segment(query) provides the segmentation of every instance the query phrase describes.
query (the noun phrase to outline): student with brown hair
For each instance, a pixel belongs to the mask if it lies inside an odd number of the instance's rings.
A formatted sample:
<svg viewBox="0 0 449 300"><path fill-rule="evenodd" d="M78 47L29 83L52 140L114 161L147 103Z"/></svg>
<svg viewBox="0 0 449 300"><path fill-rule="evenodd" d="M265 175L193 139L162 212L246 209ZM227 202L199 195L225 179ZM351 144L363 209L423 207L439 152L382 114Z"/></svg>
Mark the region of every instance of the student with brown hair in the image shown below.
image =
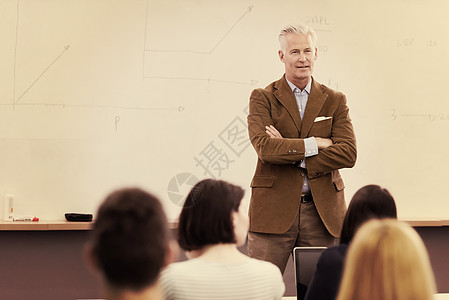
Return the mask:
<svg viewBox="0 0 449 300"><path fill-rule="evenodd" d="M248 217L243 201L244 191L241 187L219 180L207 179L196 184L189 193L182 209L179 220L179 233L178 240L180 247L186 251L195 253L193 258L187 261L172 264L163 271L161 277L161 283L167 300L189 299L193 300L202 299L221 299L246 300L281 299L285 289L282 276L278 268L270 263L250 258L239 251L236 246L242 246L246 240L248 229Z"/></svg>
<svg viewBox="0 0 449 300"><path fill-rule="evenodd" d="M115 191L106 198L99 208L90 238L85 248L86 259L89 265L100 274L104 284L107 299L121 300L142 299L163 299L159 286L158 281L160 271L168 262L169 245L167 220L160 201L152 195L140 189L133 188Z"/></svg>

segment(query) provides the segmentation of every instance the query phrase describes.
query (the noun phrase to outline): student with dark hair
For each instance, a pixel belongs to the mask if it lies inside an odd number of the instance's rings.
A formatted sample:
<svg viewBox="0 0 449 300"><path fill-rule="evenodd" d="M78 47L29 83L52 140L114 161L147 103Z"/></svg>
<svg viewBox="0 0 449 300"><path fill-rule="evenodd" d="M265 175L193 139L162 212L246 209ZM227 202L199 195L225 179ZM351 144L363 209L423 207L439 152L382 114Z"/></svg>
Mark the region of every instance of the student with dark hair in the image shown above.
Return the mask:
<svg viewBox="0 0 449 300"><path fill-rule="evenodd" d="M108 196L99 208L94 226L85 249L87 263L100 274L104 283L107 299L163 299L158 283L159 273L168 261L169 245L167 220L160 201L152 195L140 189L132 188L115 191Z"/></svg>
<svg viewBox="0 0 449 300"><path fill-rule="evenodd" d="M345 216L340 239L340 244L349 244L354 236L357 229L368 220L373 218L377 219L388 218L397 218L397 211L395 202L389 191L377 185L367 185L356 192L353 197L349 206L347 214Z"/></svg>
<svg viewBox="0 0 449 300"><path fill-rule="evenodd" d="M345 258L348 247L358 228L367 221L371 219L397 218L397 211L394 199L390 193L385 189L377 185L367 185L358 190L354 195L350 203L343 223L339 245L326 249L319 258L314 276L306 294L305 300L332 300L336 299L340 282L342 276Z"/></svg>
<svg viewBox="0 0 449 300"><path fill-rule="evenodd" d="M236 246L242 246L246 240L248 229L248 217L243 201L244 189L221 180L206 179L196 184L189 193L182 209L179 219L178 241L181 248L190 253L194 253L193 258L187 261L172 264L163 271L161 277L161 283L166 299L171 300L183 299L187 300L208 299L231 299L235 300L244 299L281 299L285 289L282 276L278 268L270 263L250 258L239 251Z"/></svg>

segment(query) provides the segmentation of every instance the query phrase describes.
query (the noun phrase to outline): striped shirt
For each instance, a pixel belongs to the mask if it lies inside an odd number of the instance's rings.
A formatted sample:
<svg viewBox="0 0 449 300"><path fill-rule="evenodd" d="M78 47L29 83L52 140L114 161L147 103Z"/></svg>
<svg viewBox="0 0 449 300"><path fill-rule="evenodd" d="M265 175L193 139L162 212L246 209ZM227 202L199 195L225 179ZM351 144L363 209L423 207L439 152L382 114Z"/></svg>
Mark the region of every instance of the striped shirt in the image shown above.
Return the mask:
<svg viewBox="0 0 449 300"><path fill-rule="evenodd" d="M272 300L281 299L285 290L283 279L278 267L270 263L250 258L244 262L231 264L206 261L199 258L172 264L167 267L161 274L161 284L164 294L166 300L210 300L214 299L245 300Z"/></svg>

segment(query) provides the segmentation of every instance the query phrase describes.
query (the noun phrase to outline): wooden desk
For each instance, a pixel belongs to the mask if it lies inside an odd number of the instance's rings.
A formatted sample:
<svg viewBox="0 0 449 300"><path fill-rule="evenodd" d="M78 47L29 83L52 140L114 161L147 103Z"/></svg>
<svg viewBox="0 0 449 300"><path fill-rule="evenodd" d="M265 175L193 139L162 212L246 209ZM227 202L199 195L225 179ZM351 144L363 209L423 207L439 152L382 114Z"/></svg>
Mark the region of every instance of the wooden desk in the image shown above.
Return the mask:
<svg viewBox="0 0 449 300"><path fill-rule="evenodd" d="M54 299L101 298L100 286L86 269L82 257L82 249L93 223L87 222L69 222L61 221L48 221L30 222L18 221L12 222L0 221L0 239L2 243L0 250L0 264L4 269L11 270L0 275L0 289L2 296L8 296L10 300L33 298L33 294L40 294L49 300ZM403 220L415 228L426 244L435 274L439 293L449 293L449 264L446 258L449 247L449 220ZM291 258L284 277L286 285L286 296L292 296L296 294L293 266ZM169 224L174 237L177 225L174 221ZM443 299L439 294L437 300ZM45 272L41 271L43 264ZM33 283L31 287L29 282Z"/></svg>
<svg viewBox="0 0 449 300"><path fill-rule="evenodd" d="M0 252L0 265L4 272L0 272L0 299L18 300L23 299L42 299L51 300L89 298L102 298L101 287L96 276L89 271L85 264L83 256L83 248L90 233L88 224L81 224L65 222L31 222L35 224L27 224L23 221L18 221L12 224L0 223L0 239L1 243Z"/></svg>
<svg viewBox="0 0 449 300"><path fill-rule="evenodd" d="M92 229L93 222L70 222L63 220L59 220L55 221L39 221L35 222L29 221L15 221L11 222L5 221L0 221L0 231L20 231L18 230L31 231L37 230L41 231L62 230L88 230ZM433 219L429 219L425 220L421 219L404 219L400 220L403 221L414 227L436 227L449 226L449 220ZM177 222L170 222L169 227L171 229L177 229Z"/></svg>
<svg viewBox="0 0 449 300"><path fill-rule="evenodd" d="M436 227L449 226L449 220L435 219L420 219L416 218L418 219L401 219L399 220L408 223L410 226L415 227Z"/></svg>
<svg viewBox="0 0 449 300"><path fill-rule="evenodd" d="M48 221L35 221L37 222L29 221L5 221L1 220L0 223L0 231L41 231L64 230L91 230L94 222L69 222L64 220ZM169 222L169 229L173 230L177 228L177 222Z"/></svg>
<svg viewBox="0 0 449 300"><path fill-rule="evenodd" d="M93 222L79 222L57 221L11 221L13 222L5 221L0 221L0 231L41 231L64 230L90 230L92 226Z"/></svg>

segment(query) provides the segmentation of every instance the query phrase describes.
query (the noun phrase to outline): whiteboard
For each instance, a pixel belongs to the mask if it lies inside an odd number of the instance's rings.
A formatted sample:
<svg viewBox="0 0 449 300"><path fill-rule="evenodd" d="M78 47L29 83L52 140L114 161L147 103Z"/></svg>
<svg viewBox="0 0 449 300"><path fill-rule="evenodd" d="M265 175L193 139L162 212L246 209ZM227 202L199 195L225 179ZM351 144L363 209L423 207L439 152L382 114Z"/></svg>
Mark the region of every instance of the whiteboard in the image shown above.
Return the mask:
<svg viewBox="0 0 449 300"><path fill-rule="evenodd" d="M343 171L347 202L362 185L374 183L388 188L396 199L400 218L449 218L445 173L449 166L446 137L449 126L449 103L446 89L449 79L448 0L313 1L284 1L118 0L0 0L0 81L0 196L14 194L16 215L35 216L49 220L61 220L66 212L95 213L99 204L110 191L127 186L140 186L161 197L171 221L177 217L183 198L196 181L211 177L241 185L247 192L244 200L249 201L249 186L257 158L247 136L246 120L249 96L253 89L265 86L283 76L283 65L278 58L277 33L287 24L300 20L310 25L318 32L318 58L314 75L316 80L346 94L358 141L358 161L354 168Z"/></svg>

